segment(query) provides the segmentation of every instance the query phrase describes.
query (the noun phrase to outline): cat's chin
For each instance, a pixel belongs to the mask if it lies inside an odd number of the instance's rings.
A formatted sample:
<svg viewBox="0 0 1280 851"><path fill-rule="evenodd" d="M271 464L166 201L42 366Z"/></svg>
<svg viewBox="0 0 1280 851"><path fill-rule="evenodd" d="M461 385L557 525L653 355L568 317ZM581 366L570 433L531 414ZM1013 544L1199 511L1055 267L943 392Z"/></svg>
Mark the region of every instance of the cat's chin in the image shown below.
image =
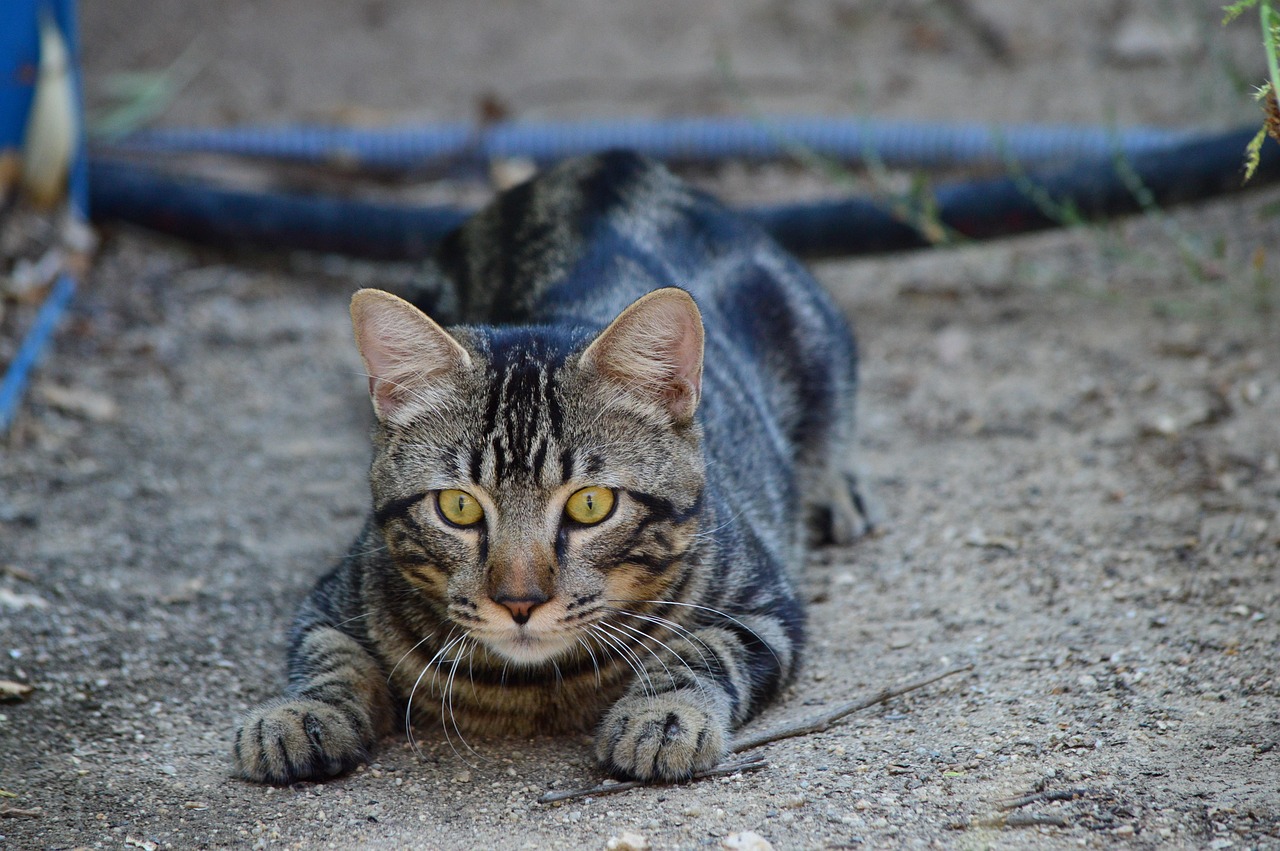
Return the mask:
<svg viewBox="0 0 1280 851"><path fill-rule="evenodd" d="M518 633L496 636L485 636L481 639L490 651L518 665L537 665L546 663L560 656L575 643L575 638L567 635L539 635L522 630Z"/></svg>

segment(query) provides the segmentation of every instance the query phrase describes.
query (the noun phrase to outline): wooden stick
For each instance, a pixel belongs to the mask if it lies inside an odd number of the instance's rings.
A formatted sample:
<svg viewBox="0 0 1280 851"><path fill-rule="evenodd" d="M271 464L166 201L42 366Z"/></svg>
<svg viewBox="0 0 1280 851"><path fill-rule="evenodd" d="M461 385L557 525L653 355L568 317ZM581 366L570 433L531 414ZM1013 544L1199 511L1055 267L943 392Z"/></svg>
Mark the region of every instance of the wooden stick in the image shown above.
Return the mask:
<svg viewBox="0 0 1280 851"><path fill-rule="evenodd" d="M1095 794L1095 790L1085 787L1072 788L1056 790L1048 789L1004 801L998 805L1001 810L1013 810L1036 802L1057 802L1074 800Z"/></svg>
<svg viewBox="0 0 1280 851"><path fill-rule="evenodd" d="M783 739L825 731L846 716L931 684L945 678L973 670L974 666L969 664L900 686L885 689L873 696L845 703L820 715L798 722L783 725L754 734L736 737L730 744L730 753L738 753ZM546 793L538 799L538 803L554 803L579 798L617 793L652 784L633 780L598 785L579 789ZM693 774L692 781L741 772L758 770L768 765L763 759L748 758L741 760L721 763L711 769Z"/></svg>
<svg viewBox="0 0 1280 851"><path fill-rule="evenodd" d="M948 824L947 828L955 830L963 830L971 828L1006 828L1047 827L1069 828L1073 826L1071 821L1064 817L1056 815L1047 815L1031 813L1011 813L1007 815L998 815L990 817L965 819Z"/></svg>
<svg viewBox="0 0 1280 851"><path fill-rule="evenodd" d="M826 731L830 726L853 713L887 701L895 697L924 687L945 678L974 670L974 666L969 664L948 670L938 674L900 686L885 689L873 696L849 702L807 720L782 725L773 729L736 737L730 745L730 751L736 753L787 738Z"/></svg>
<svg viewBox="0 0 1280 851"><path fill-rule="evenodd" d="M585 788L555 792L549 792L538 798L538 803L547 804L585 797L616 793L654 784L642 781L631 780L603 784ZM712 768L696 773L690 778L690 782L719 776L757 770L766 767L767 763L761 759L752 757L734 761L723 762Z"/></svg>

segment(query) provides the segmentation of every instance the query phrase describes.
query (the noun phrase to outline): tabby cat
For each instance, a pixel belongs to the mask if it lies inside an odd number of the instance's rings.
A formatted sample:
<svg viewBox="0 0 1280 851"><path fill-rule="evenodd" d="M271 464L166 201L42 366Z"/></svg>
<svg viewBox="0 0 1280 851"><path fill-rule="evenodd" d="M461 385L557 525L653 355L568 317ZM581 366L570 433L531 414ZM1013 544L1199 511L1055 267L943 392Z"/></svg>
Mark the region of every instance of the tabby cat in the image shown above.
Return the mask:
<svg viewBox="0 0 1280 851"><path fill-rule="evenodd" d="M287 694L248 713L235 737L234 756L242 777L273 784L328 777L360 765L398 719L445 726L445 733L527 735L594 729L598 762L615 776L678 781L721 760L732 736L794 673L804 638L804 615L789 573L805 560L806 519L819 516L828 537L842 543L860 532L866 519L850 466L856 352L847 324L811 276L757 228L640 156L616 152L569 162L503 194L444 242L413 304L382 290L359 290L350 308L375 412L371 515L347 557L315 587L291 630ZM419 308L461 325L444 329Z"/></svg>

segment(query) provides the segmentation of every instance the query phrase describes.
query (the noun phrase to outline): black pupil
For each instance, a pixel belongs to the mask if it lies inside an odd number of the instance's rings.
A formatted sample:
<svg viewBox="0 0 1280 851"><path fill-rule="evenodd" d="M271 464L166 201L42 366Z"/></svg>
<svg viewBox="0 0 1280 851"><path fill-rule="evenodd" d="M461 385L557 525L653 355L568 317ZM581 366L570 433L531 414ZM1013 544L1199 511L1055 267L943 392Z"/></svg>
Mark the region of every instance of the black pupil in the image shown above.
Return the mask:
<svg viewBox="0 0 1280 851"><path fill-rule="evenodd" d="M588 513L594 513L594 506L593 497L591 494L587 494L585 497L586 508Z"/></svg>
<svg viewBox="0 0 1280 851"><path fill-rule="evenodd" d="M458 500L458 512L463 513L465 509L466 498L463 496L459 496L457 502Z"/></svg>

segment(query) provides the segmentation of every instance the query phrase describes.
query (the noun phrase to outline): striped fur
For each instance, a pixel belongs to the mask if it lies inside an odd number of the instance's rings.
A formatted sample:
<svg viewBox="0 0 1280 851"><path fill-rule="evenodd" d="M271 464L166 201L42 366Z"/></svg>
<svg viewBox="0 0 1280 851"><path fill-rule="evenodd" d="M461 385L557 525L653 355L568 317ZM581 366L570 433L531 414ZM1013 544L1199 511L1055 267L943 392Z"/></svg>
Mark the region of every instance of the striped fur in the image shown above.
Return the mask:
<svg viewBox="0 0 1280 851"><path fill-rule="evenodd" d="M865 526L849 463L855 376L853 336L810 274L759 231L653 164L625 152L574 160L502 195L446 242L410 304L373 290L357 293L352 310L376 412L371 517L346 559L319 583L299 613L292 632L287 694L247 715L236 737L235 756L241 776L269 784L328 776L358 765L398 719L443 726L445 735L550 733L594 729L600 764L615 775L678 780L721 759L733 729L751 717L795 671L804 638L804 617L788 572L803 562L807 519L817 516L835 541L846 542ZM586 486L608 488L616 499L606 519L586 526L565 514L569 495ZM436 500L447 489L472 494L486 516L472 527L451 525ZM418 308L451 324L446 331Z"/></svg>

